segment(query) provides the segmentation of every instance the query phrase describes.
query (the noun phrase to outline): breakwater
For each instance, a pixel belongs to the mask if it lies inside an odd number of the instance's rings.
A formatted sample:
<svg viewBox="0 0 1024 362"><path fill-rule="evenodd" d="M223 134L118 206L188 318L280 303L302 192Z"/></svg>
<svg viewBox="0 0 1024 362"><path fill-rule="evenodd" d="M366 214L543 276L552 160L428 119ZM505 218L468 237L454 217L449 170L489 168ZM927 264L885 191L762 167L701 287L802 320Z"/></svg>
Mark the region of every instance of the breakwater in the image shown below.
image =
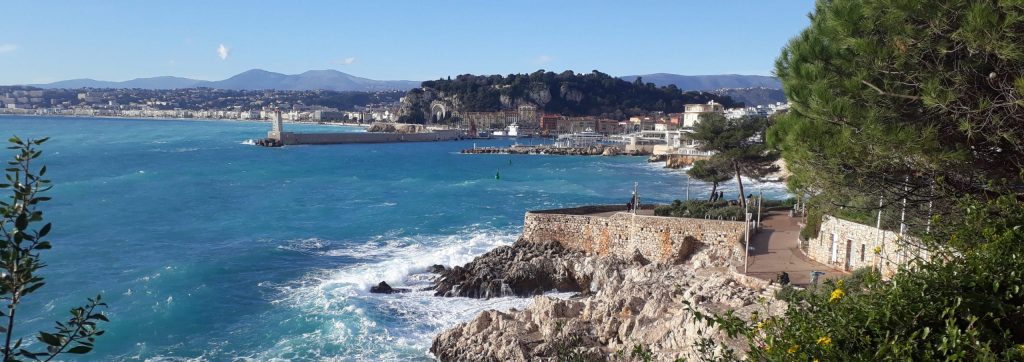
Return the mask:
<svg viewBox="0 0 1024 362"><path fill-rule="evenodd" d="M462 138L462 132L458 130L436 130L431 132L415 133L380 132L336 133L281 133L278 139L281 145L311 145L334 144L367 143L421 142L458 140ZM268 139L276 139L272 137Z"/></svg>
<svg viewBox="0 0 1024 362"><path fill-rule="evenodd" d="M644 150L624 150L616 146L610 146L598 145L586 147L559 147L547 145L535 145L529 146L518 145L509 147L482 147L461 150L462 154L517 154L540 155L559 155L582 156L615 156L619 155L638 156L650 155L650 153Z"/></svg>
<svg viewBox="0 0 1024 362"><path fill-rule="evenodd" d="M346 133L303 133L285 132L280 110L276 110L271 124L271 128L266 139L254 141L256 145L270 147L280 147L286 145L314 145L337 144L366 143L424 142L457 140L464 138L464 132L460 130L443 129L439 130L429 130L421 125L399 124L374 124L366 132Z"/></svg>

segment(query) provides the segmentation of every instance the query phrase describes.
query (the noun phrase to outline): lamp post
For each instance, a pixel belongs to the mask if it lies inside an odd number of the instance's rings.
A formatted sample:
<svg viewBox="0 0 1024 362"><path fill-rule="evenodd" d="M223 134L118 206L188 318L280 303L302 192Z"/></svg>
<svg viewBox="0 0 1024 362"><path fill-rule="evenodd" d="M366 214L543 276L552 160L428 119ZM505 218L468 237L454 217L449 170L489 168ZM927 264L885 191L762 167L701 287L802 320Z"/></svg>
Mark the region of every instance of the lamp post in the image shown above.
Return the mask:
<svg viewBox="0 0 1024 362"><path fill-rule="evenodd" d="M744 212L745 220L745 232L744 236L745 240L745 245L744 266L744 274L747 274L749 254L750 232L750 217L749 213L745 210Z"/></svg>
<svg viewBox="0 0 1024 362"><path fill-rule="evenodd" d="M759 190L758 208L757 221L757 227L760 228L761 226L762 212L763 194L763 190Z"/></svg>
<svg viewBox="0 0 1024 362"><path fill-rule="evenodd" d="M690 177L691 176L687 175L686 180L686 200L689 201L689 191L690 181Z"/></svg>

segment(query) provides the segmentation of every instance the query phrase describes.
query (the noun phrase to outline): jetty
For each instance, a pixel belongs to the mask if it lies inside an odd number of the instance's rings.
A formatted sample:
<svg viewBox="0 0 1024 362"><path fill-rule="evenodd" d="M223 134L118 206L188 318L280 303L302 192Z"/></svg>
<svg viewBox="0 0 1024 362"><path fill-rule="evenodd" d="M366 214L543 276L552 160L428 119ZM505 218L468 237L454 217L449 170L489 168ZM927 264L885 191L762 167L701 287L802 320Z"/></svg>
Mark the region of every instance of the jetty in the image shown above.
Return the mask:
<svg viewBox="0 0 1024 362"><path fill-rule="evenodd" d="M267 138L254 141L255 145L267 147L280 147L288 145L315 145L338 144L367 143L421 142L458 140L465 138L463 130L441 129L428 129L420 125L392 125L376 127L370 127L367 132L331 133L303 133L285 132L280 110L275 110L272 122L271 129L268 133Z"/></svg>

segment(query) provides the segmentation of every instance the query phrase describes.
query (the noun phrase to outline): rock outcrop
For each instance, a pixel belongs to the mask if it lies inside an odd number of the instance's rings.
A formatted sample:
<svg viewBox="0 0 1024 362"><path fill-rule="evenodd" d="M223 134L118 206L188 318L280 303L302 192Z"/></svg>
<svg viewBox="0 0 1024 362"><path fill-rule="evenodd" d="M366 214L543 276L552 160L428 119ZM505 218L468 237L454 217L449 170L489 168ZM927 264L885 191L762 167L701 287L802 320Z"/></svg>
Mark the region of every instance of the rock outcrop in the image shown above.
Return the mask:
<svg viewBox="0 0 1024 362"><path fill-rule="evenodd" d="M629 356L634 347L639 346L652 353L655 360L695 359L695 344L701 337L711 337L718 341L728 340L723 334L696 320L692 310L719 313L732 308L743 318L755 313L771 315L782 312L785 305L773 298L774 287L738 274L733 270L737 246L702 246L692 257L681 264L652 263L643 258L597 257L565 252L545 242L543 246L525 244L521 241L506 249L486 254L466 267L472 270L486 269L486 273L475 273L473 282L449 290L480 290L477 285L488 285L482 290L495 291L489 282L515 274L501 271L502 267L532 272L523 276L563 281L565 286L575 285L581 293L566 300L538 295L526 310L505 312L488 311L437 336L429 350L442 361L512 361L555 360L574 356L590 361L614 360L617 352ZM734 340L732 345L742 352L742 345ZM544 261L532 262L533 257ZM488 267L482 268L483 259Z"/></svg>
<svg viewBox="0 0 1024 362"><path fill-rule="evenodd" d="M393 288L387 283L382 280L379 284L370 288L370 292L373 293L385 294L402 293L409 292L411 289L403 288Z"/></svg>
<svg viewBox="0 0 1024 362"><path fill-rule="evenodd" d="M531 243L519 239L515 244L497 248L479 257L464 266L458 266L442 271L440 276L435 282L435 295L450 297L454 296L478 298L487 298L512 295L523 297L538 295L548 291L575 292L581 291L581 285L588 285L589 280L587 276L574 269L577 260L583 258L582 253L565 249L557 242Z"/></svg>

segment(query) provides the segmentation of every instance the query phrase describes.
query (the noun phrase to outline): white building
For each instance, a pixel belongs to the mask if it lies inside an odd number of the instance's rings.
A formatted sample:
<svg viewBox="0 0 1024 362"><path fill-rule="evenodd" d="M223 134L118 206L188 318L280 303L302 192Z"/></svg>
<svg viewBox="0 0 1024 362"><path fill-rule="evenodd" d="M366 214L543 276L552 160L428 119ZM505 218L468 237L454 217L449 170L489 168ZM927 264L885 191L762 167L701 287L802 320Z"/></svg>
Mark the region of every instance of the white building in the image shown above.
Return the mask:
<svg viewBox="0 0 1024 362"><path fill-rule="evenodd" d="M684 106L683 121L683 128L692 128L700 121L700 117L705 114L711 114L715 113L722 114L724 113L724 106L713 101L710 101L706 104L687 104Z"/></svg>

